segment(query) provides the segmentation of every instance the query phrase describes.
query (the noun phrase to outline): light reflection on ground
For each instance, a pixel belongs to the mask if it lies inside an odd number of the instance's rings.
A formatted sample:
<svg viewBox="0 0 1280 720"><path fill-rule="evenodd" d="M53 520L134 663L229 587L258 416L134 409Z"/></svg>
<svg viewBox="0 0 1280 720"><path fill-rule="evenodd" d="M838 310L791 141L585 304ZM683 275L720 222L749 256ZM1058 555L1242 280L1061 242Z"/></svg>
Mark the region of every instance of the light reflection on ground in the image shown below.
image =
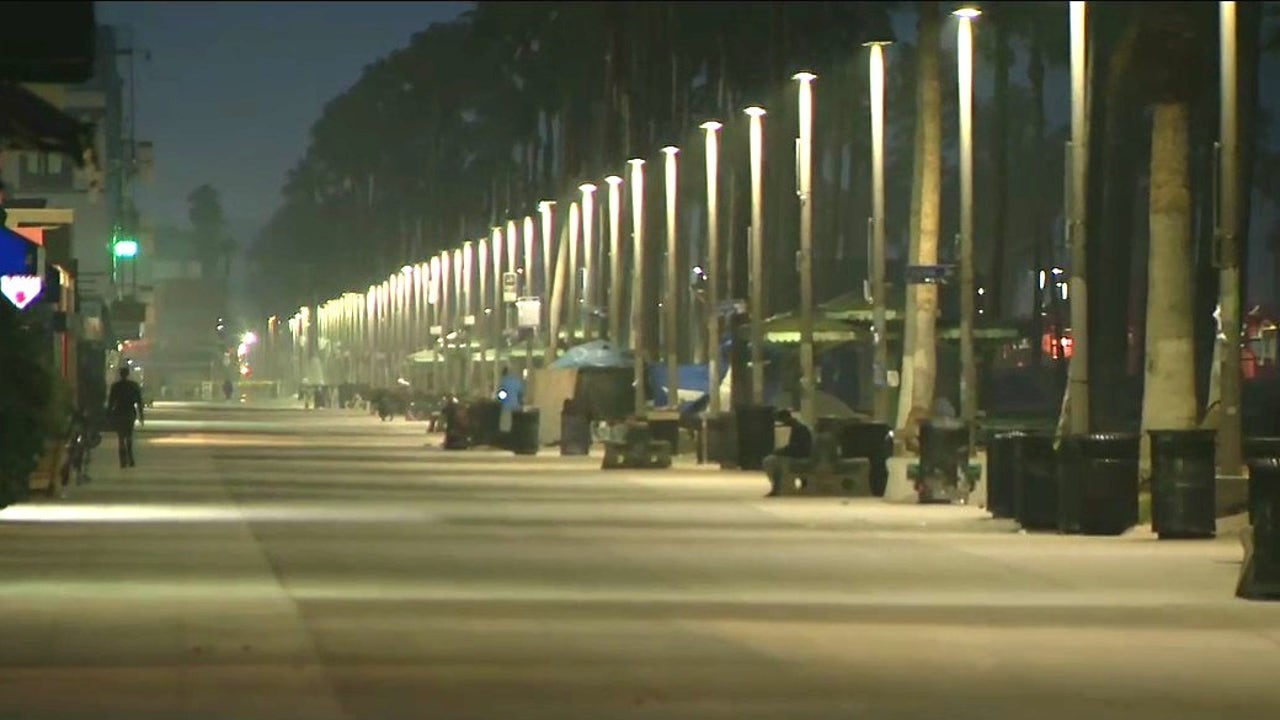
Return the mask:
<svg viewBox="0 0 1280 720"><path fill-rule="evenodd" d="M283 522L339 522L347 523L426 522L434 519L434 515L400 505L368 503L348 506L307 503L260 503L248 508L236 508L221 504L72 504L32 503L12 506L0 510L0 526L7 522L50 523L172 523Z"/></svg>

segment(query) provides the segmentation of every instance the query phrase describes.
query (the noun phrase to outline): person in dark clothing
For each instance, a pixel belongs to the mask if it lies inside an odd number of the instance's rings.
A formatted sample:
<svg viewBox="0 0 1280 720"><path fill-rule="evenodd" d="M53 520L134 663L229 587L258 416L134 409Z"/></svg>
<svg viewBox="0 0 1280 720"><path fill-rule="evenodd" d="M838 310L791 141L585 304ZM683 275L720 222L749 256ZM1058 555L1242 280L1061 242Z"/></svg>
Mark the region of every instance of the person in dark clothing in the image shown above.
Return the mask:
<svg viewBox="0 0 1280 720"><path fill-rule="evenodd" d="M129 367L122 367L119 371L119 380L112 384L108 397L107 414L114 424L117 432L120 464L122 468L135 466L133 447L134 423L143 424L144 405L140 386L129 378Z"/></svg>
<svg viewBox="0 0 1280 720"><path fill-rule="evenodd" d="M777 421L790 429L788 441L786 445L764 459L764 469L770 479L771 489L769 496L779 495L786 459L810 458L813 451L813 436L809 428L796 418L787 410L781 410L777 416Z"/></svg>

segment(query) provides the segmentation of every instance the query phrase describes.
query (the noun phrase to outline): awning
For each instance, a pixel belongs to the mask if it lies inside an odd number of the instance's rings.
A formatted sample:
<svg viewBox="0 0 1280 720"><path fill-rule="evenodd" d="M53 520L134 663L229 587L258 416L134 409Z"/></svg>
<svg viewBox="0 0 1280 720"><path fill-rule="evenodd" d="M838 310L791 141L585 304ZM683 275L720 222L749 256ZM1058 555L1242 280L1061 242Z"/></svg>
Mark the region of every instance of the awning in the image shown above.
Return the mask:
<svg viewBox="0 0 1280 720"><path fill-rule="evenodd" d="M79 121L63 112L55 106L19 84L0 80L0 147L10 150L56 153L66 156L78 166L93 165L97 162L93 157L93 126Z"/></svg>

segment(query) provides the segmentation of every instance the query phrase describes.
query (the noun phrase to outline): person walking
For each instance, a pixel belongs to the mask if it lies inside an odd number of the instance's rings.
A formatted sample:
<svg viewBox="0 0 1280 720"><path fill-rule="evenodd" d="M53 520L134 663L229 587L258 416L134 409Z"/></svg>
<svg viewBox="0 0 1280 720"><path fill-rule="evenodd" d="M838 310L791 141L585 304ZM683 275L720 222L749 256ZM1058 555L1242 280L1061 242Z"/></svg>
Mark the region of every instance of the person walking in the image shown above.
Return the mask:
<svg viewBox="0 0 1280 720"><path fill-rule="evenodd" d="M121 367L118 372L120 377L110 388L108 397L107 414L115 426L117 432L120 466L123 468L135 466L133 447L133 435L135 422L142 426L143 420L144 405L140 386L129 378L130 371L128 367Z"/></svg>

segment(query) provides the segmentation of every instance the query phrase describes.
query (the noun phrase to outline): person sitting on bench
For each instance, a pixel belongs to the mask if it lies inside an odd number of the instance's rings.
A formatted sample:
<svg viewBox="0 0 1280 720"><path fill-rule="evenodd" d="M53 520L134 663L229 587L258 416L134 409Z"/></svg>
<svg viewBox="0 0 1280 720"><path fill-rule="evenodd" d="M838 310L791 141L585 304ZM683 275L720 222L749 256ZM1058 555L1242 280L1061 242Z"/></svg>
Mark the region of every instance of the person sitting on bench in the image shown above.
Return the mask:
<svg viewBox="0 0 1280 720"><path fill-rule="evenodd" d="M764 459L764 469L770 479L771 487L769 497L780 495L780 486L783 480L783 471L788 459L808 459L813 453L813 436L809 428L796 418L787 410L781 410L777 415L776 421L790 428L788 443Z"/></svg>

